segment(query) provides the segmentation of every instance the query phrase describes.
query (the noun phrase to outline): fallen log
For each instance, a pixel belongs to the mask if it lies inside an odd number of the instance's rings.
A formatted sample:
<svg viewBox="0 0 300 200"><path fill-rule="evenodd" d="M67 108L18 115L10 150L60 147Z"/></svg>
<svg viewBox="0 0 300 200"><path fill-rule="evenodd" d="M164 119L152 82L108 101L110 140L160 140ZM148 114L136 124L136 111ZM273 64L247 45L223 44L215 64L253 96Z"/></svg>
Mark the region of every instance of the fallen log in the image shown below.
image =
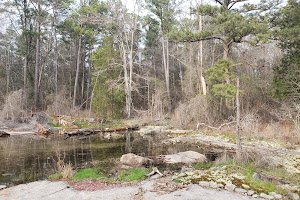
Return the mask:
<svg viewBox="0 0 300 200"><path fill-rule="evenodd" d="M102 133L109 132L114 132L131 131L138 130L139 128L139 126L137 125L129 127L115 128L98 129L79 129L73 130L70 132L64 132L64 134L67 134L69 136L86 135L89 135Z"/></svg>
<svg viewBox="0 0 300 200"><path fill-rule="evenodd" d="M0 131L0 137L9 137L10 135L10 134L3 131Z"/></svg>
<svg viewBox="0 0 300 200"><path fill-rule="evenodd" d="M129 127L114 128L110 129L110 128L102 130L102 132L117 132L131 130L138 130L139 128L139 126L137 125Z"/></svg>
<svg viewBox="0 0 300 200"><path fill-rule="evenodd" d="M67 134L69 136L84 135L88 135L93 134L98 131L91 129L79 129L69 132L64 133Z"/></svg>

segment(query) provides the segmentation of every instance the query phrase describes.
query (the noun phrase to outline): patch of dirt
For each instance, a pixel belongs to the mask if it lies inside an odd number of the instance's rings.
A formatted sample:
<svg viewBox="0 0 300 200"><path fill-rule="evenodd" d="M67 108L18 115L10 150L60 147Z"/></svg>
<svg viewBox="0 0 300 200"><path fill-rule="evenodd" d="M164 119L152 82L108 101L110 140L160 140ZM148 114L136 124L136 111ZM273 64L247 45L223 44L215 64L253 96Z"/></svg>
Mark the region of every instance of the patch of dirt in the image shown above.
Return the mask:
<svg viewBox="0 0 300 200"><path fill-rule="evenodd" d="M186 187L182 185L175 182L169 178L167 179L163 179L158 181L153 184L153 189L149 191L153 192L157 192L156 193L161 195L163 194L167 194L176 191L180 189L186 188Z"/></svg>
<svg viewBox="0 0 300 200"><path fill-rule="evenodd" d="M108 183L97 181L90 181L87 180L83 181L68 181L68 184L74 189L78 191L89 191L106 190L111 190L109 189L124 187L124 185L120 184L116 184Z"/></svg>

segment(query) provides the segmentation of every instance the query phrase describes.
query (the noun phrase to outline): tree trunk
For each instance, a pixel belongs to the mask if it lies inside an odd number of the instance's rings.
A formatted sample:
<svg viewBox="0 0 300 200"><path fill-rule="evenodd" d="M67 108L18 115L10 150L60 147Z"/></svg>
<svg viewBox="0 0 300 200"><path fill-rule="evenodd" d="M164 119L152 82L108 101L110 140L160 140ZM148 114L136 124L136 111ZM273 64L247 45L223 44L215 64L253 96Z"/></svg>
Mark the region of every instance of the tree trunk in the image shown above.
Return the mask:
<svg viewBox="0 0 300 200"><path fill-rule="evenodd" d="M80 69L80 55L81 49L82 35L80 35L79 38L78 51L77 53L76 74L74 88L73 103L73 107L74 109L76 105L76 101L78 86L79 73Z"/></svg>
<svg viewBox="0 0 300 200"><path fill-rule="evenodd" d="M227 59L226 60L229 58L229 54L231 42L227 43L224 42L223 47L224 48L223 55L223 59Z"/></svg>
<svg viewBox="0 0 300 200"><path fill-rule="evenodd" d="M59 59L58 48L57 32L57 28L53 23L54 28L54 32L55 48L55 60L54 58L55 66L55 112L57 115L58 111L58 80L58 69L59 65L58 60ZM54 5L55 5L53 9L54 17L54 23L57 23L57 19L56 6L57 2L56 0Z"/></svg>
<svg viewBox="0 0 300 200"><path fill-rule="evenodd" d="M237 85L236 102L237 109L236 111L237 129L237 159L240 163L243 159L242 154L241 135L240 118L240 110L239 93L239 78L237 78Z"/></svg>
<svg viewBox="0 0 300 200"><path fill-rule="evenodd" d="M199 89L199 93L201 94L203 93L202 89L203 90L202 80L203 74L203 42L202 39L199 43L199 70L200 74ZM199 32L203 31L202 30L202 15L199 15ZM201 3L202 5L202 0Z"/></svg>
<svg viewBox="0 0 300 200"><path fill-rule="evenodd" d="M38 108L39 98L39 77L40 59L40 24L40 1L38 1L38 12L36 22L36 31L38 35L37 34L36 41L36 56L35 73L34 91L34 102L35 110L39 109Z"/></svg>
<svg viewBox="0 0 300 200"><path fill-rule="evenodd" d="M10 48L8 48L7 52L7 56L5 64L6 70L6 91L7 95L9 93L10 77L10 71L11 65L10 67L11 63L10 52Z"/></svg>
<svg viewBox="0 0 300 200"><path fill-rule="evenodd" d="M84 93L85 89L84 91L85 87L85 67L86 63L85 62L85 58L83 58L82 63L83 61L82 68L82 73L81 88L81 106L83 106L84 102ZM85 50L82 51L85 52Z"/></svg>
<svg viewBox="0 0 300 200"><path fill-rule="evenodd" d="M165 39L163 35L162 37L162 44L163 56L162 54L163 58L163 62L165 75L166 89L167 89L168 101L168 111L170 114L171 110L171 100L170 89L169 72L169 60L168 51L169 53L168 44L168 38L167 41L167 45L165 45L165 41L164 41Z"/></svg>

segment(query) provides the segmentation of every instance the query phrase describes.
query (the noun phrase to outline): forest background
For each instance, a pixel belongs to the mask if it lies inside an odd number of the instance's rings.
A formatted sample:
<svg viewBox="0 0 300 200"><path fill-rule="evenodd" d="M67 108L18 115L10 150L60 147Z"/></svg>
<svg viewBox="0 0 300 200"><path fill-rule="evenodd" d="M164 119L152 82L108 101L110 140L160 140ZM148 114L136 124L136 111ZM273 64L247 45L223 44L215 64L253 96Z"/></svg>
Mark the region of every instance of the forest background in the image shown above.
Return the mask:
<svg viewBox="0 0 300 200"><path fill-rule="evenodd" d="M83 0L79 2L71 0L5 0L0 3L1 22L0 45L0 92L1 118L9 120L15 119L25 121L32 112L44 111L50 114L61 114L84 117L93 117L99 120L104 120L127 118L137 118L181 128L195 128L197 124L217 125L235 121L236 106L235 97L237 89L235 81L240 80L241 121L243 130L249 134L263 134L300 143L300 4L299 0L291 0L284 2L273 0L252 1L238 0L213 0L205 2L169 0L156 0L134 1L129 11L121 0Z"/></svg>

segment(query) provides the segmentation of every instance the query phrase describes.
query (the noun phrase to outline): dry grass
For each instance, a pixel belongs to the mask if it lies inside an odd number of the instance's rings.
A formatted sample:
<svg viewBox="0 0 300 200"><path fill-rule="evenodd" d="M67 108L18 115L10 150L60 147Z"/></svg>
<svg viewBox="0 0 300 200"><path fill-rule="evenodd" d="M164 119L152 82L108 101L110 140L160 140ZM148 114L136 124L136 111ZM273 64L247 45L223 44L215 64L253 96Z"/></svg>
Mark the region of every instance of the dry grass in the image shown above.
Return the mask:
<svg viewBox="0 0 300 200"><path fill-rule="evenodd" d="M202 123L210 123L214 120L210 113L209 108L208 102L205 96L201 96L199 95L187 102L180 104L175 111L172 120L172 124L174 127L187 129L185 128L195 128L197 124L197 123L201 122Z"/></svg>
<svg viewBox="0 0 300 200"><path fill-rule="evenodd" d="M71 163L67 163L69 164L65 164L62 166L62 170L61 173L63 178L66 179L72 178L74 176L75 172L73 171Z"/></svg>
<svg viewBox="0 0 300 200"><path fill-rule="evenodd" d="M27 114L24 108L23 90L19 90L11 93L5 98L5 100L1 114L1 118L3 119L10 120L20 120L22 121L27 118Z"/></svg>
<svg viewBox="0 0 300 200"><path fill-rule="evenodd" d="M289 114L288 109L284 109L286 110L277 113L277 117L278 121L265 122L256 112L252 112L244 113L241 120L242 136L247 138L248 140L253 138L260 139L276 139L285 143L292 146L300 144L300 115L295 110L293 114ZM225 126L221 129L217 131L213 129L212 133L224 135L229 136L236 136L236 128L235 123L229 126Z"/></svg>
<svg viewBox="0 0 300 200"><path fill-rule="evenodd" d="M65 179L70 178L72 178L74 176L75 172L73 171L71 163L65 164L65 160L66 156L65 152L63 153L61 153L59 146L56 151L56 156L57 160L56 162L57 172L63 176L61 177Z"/></svg>

